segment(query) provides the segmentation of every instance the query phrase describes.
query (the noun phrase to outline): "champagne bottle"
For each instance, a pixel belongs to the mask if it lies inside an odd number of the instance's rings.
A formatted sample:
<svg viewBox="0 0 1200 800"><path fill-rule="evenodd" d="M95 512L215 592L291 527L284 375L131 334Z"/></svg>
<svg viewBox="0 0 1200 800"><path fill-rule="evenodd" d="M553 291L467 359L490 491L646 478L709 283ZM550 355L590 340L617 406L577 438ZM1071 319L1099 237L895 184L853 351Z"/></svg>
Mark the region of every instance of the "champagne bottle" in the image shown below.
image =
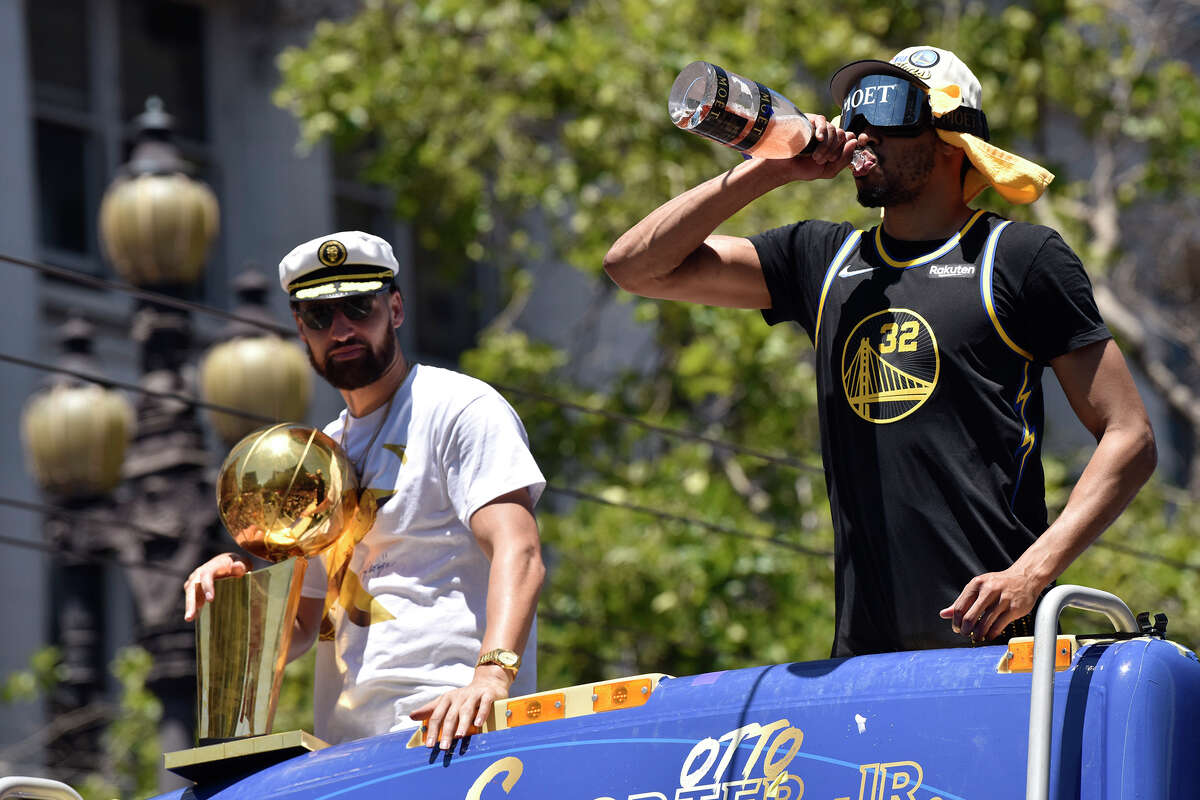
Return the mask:
<svg viewBox="0 0 1200 800"><path fill-rule="evenodd" d="M763 85L704 61L695 61L683 69L674 82L668 100L669 113L676 126L742 151L751 156L763 158L789 158L812 151L817 144L811 122L793 103Z"/></svg>

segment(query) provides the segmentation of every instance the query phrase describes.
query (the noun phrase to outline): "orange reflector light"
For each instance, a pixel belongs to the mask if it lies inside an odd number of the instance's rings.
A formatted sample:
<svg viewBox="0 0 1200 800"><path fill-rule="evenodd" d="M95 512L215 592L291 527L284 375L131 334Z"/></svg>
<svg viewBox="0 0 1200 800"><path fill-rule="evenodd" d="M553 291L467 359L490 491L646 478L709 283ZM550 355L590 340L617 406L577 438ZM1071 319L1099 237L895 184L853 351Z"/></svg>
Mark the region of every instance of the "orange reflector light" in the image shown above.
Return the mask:
<svg viewBox="0 0 1200 800"><path fill-rule="evenodd" d="M1023 638L1008 642L1008 648L1002 670L1012 673L1026 673L1032 671L1033 665L1034 642L1032 638ZM1067 669L1070 665L1074 650L1074 642L1073 637L1063 636L1057 638L1055 648L1055 671L1061 671Z"/></svg>
<svg viewBox="0 0 1200 800"><path fill-rule="evenodd" d="M643 705L648 699L651 692L651 681L648 677L634 680L618 681L593 685L592 708L594 712L606 711Z"/></svg>
<svg viewBox="0 0 1200 800"><path fill-rule="evenodd" d="M508 727L512 727L555 719L563 719L566 713L565 693L551 693L522 698L510 701L506 705L506 723Z"/></svg>

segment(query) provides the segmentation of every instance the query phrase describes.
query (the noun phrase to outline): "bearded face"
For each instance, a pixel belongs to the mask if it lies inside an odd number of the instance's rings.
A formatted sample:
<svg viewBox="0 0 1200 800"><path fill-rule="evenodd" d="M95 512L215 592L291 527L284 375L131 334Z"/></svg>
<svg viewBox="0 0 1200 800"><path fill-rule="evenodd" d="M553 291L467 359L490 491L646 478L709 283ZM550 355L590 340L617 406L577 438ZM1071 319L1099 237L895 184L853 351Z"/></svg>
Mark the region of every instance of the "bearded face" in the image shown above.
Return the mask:
<svg viewBox="0 0 1200 800"><path fill-rule="evenodd" d="M925 190L934 167L936 150L936 134L930 129L920 135L913 137L886 137L881 141L869 146L877 160L876 167L862 178L856 180L858 202L866 208L883 207L905 204L915 199Z"/></svg>
<svg viewBox="0 0 1200 800"><path fill-rule="evenodd" d="M358 296L345 300L324 301L294 308L301 337L305 343L311 365L326 381L339 390L354 390L362 388L380 379L397 359L399 351L395 329L392 324L393 313L400 313L398 293L384 292L369 296Z"/></svg>
<svg viewBox="0 0 1200 800"><path fill-rule="evenodd" d="M319 361L310 345L306 343L309 360L316 372L335 388L342 390L354 390L368 385L381 378L396 357L397 345L395 333L389 330L380 342L372 342L363 337L354 336L339 345L360 345L364 349L359 355L349 358L340 357L337 348L328 350Z"/></svg>

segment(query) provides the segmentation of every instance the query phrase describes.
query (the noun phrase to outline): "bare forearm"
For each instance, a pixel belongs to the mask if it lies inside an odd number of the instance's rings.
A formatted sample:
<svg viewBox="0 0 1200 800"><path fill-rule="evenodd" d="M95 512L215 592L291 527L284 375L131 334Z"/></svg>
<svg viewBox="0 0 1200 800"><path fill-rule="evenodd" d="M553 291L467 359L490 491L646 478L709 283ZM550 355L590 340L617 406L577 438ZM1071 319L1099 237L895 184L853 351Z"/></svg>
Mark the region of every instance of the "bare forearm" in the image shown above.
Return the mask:
<svg viewBox="0 0 1200 800"><path fill-rule="evenodd" d="M523 652L528 638L545 570L541 560L536 527L526 505L514 514L515 503L496 513L477 512L477 537L491 560L486 613L487 620L480 653L496 649ZM412 718L425 723L425 743L429 748L438 745L446 751L454 740L469 735L473 726L477 729L483 725L496 702L507 697L514 676L497 663L476 666L472 681L464 687L451 690L413 712Z"/></svg>
<svg viewBox="0 0 1200 800"><path fill-rule="evenodd" d="M481 648L484 652L497 648L511 649L520 654L527 642L545 572L538 545L534 542L498 549L494 552L489 573L489 587L486 612L487 624Z"/></svg>
<svg viewBox="0 0 1200 800"><path fill-rule="evenodd" d="M1126 429L1111 430L1104 434L1083 473L1071 492L1067 503L1056 520L1017 561L1017 567L1034 575L1043 587L1058 577L1122 512L1152 473L1156 463L1156 451L1153 436L1148 425L1136 425Z"/></svg>
<svg viewBox="0 0 1200 800"><path fill-rule="evenodd" d="M749 203L789 180L787 173L768 160L750 159L672 199L655 210L620 237L605 256L604 268L618 286L636 292L675 271L719 225Z"/></svg>
<svg viewBox="0 0 1200 800"><path fill-rule="evenodd" d="M287 661L291 662L305 653L311 647L317 636L324 611L324 598L301 597L294 622L288 650Z"/></svg>
<svg viewBox="0 0 1200 800"><path fill-rule="evenodd" d="M979 575L971 580L952 604L939 613L951 622L955 631L974 638L979 634L985 640L999 635L1006 625L1033 611L1038 595L1072 563L1117 517L1152 473L1157 460L1151 425L1118 348L1110 339L1066 353L1051 362L1069 401L1080 420L1096 437L1098 445L1057 520L1007 569Z"/></svg>

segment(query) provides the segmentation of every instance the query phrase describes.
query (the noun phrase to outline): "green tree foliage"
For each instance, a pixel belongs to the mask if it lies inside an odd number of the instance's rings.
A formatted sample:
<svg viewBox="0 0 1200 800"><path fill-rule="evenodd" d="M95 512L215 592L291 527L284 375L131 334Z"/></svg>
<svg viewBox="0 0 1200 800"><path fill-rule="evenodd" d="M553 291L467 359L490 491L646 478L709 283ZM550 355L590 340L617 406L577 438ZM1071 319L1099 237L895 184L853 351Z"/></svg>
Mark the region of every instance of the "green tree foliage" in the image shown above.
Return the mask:
<svg viewBox="0 0 1200 800"><path fill-rule="evenodd" d="M161 703L145 686L152 664L150 654L138 647L127 647L118 652L109 668L121 686L117 708L99 708L100 716L110 719L101 737L102 754L100 771L72 778L74 789L86 800L109 800L114 797L145 798L158 794L158 775L162 757L157 728L162 712ZM48 647L34 653L29 668L8 674L0 685L0 704L40 701L51 695L63 674L61 654L56 648ZM85 724L92 724L92 719L87 716Z"/></svg>
<svg viewBox="0 0 1200 800"><path fill-rule="evenodd" d="M1088 244L1091 165L1069 162L1081 149L1056 147L1055 129L1085 143L1118 139L1141 168L1104 199L1124 205L1193 190L1196 172L1183 169L1199 141L1197 77L1184 65L1149 47L1113 5L1043 0L997 9L994 3L761 0L750 5L719 0L494 0L368 0L352 19L318 24L308 45L283 52L277 102L297 114L307 144L326 140L368 153L364 177L395 189L398 215L412 221L428 270L486 263L518 282L522 266L552 258L598 278L604 252L621 233L661 202L736 163L738 154L672 128L664 102L674 75L691 60L707 59L755 78L807 109L833 115L826 82L835 68L855 58L885 58L906 45L927 41L958 51L983 81L994 141L1048 165L1061 176L1041 206L1064 225L1069 241ZM826 655L832 627L832 536L819 459L810 348L804 335L788 326L766 327L755 313L638 301L637 319L654 330L659 361L649 373L628 371L587 387L564 380L569 355L500 325L490 328L463 361L464 369L511 391L551 485L540 520L552 570L541 604L541 684L549 686L651 670L679 674ZM1177 609L1181 629L1195 634L1200 618L1184 590L1197 570L1096 547L1070 575L1126 595L1135 606ZM810 215L870 225L877 215L857 207L848 180L780 189L754 203L721 227L724 233L747 234ZM1182 562L1194 510L1148 492L1107 539ZM548 403L537 392L792 458L790 466ZM979 201L1018 218L1032 213L985 194ZM708 523L708 527L631 510L627 504Z"/></svg>
<svg viewBox="0 0 1200 800"><path fill-rule="evenodd" d="M0 684L0 704L29 702L49 693L61 677L62 667L60 650L55 647L44 647L35 652L32 657L29 668L15 671L7 675Z"/></svg>
<svg viewBox="0 0 1200 800"><path fill-rule="evenodd" d="M1060 578L1060 582L1094 586L1118 593L1136 612L1166 613L1169 621L1167 636L1194 649L1200 648L1200 600L1196 592L1200 585L1200 560L1196 556L1196 542L1200 536L1200 502L1177 491L1152 481L1095 546L1084 553ZM1070 632L1093 632L1106 630L1110 624L1101 616L1072 612L1071 618L1064 615L1064 629Z"/></svg>
<svg viewBox="0 0 1200 800"><path fill-rule="evenodd" d="M145 798L157 794L162 755L158 737L158 724L162 714L161 704L145 684L153 663L150 654L140 647L127 647L118 653L111 666L121 688L119 704L113 719L103 734L104 768L102 773L87 776L82 785L75 787L86 800L107 800L114 797Z"/></svg>
<svg viewBox="0 0 1200 800"><path fill-rule="evenodd" d="M313 685L315 673L315 646L308 653L288 664L281 685L280 694L272 729L277 732L296 730L313 731L312 709L313 701Z"/></svg>

